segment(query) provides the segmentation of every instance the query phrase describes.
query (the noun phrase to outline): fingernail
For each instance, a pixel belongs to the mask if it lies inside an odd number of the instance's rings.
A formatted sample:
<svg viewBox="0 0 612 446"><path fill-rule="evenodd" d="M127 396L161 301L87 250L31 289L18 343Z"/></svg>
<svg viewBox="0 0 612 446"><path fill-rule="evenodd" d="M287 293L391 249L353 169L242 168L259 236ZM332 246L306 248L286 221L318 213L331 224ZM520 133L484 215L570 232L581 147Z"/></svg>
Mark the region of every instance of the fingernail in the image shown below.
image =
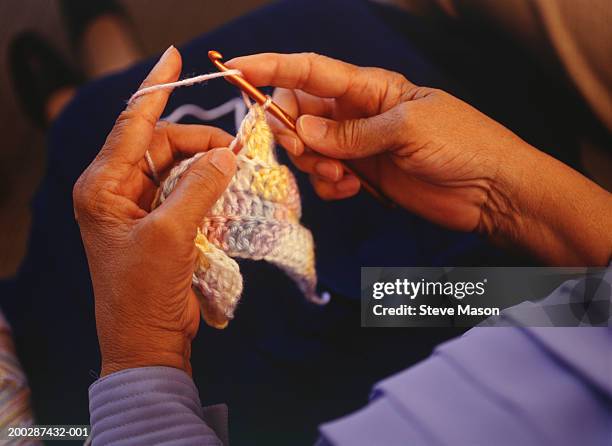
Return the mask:
<svg viewBox="0 0 612 446"><path fill-rule="evenodd" d="M336 163L328 161L321 161L316 163L314 168L316 173L321 176L334 181L338 180L340 176L340 170Z"/></svg>
<svg viewBox="0 0 612 446"><path fill-rule="evenodd" d="M220 172L224 175L229 175L233 173L235 162L235 157L233 153L227 148L219 148L211 151L211 156L210 161L213 166Z"/></svg>
<svg viewBox="0 0 612 446"><path fill-rule="evenodd" d="M156 65L159 65L164 63L167 58L174 48L173 44L172 46L171 44L162 55Z"/></svg>
<svg viewBox="0 0 612 446"><path fill-rule="evenodd" d="M327 124L326 120L313 116L305 115L299 118L298 123L300 130L303 134L312 139L322 139L326 135L327 131Z"/></svg>
<svg viewBox="0 0 612 446"><path fill-rule="evenodd" d="M348 176L336 184L336 188L341 192L352 192L358 189L360 185L359 181L356 177L352 176Z"/></svg>
<svg viewBox="0 0 612 446"><path fill-rule="evenodd" d="M277 138L279 144L291 153L296 156L300 155L298 148L298 142L296 137L291 135L279 135Z"/></svg>

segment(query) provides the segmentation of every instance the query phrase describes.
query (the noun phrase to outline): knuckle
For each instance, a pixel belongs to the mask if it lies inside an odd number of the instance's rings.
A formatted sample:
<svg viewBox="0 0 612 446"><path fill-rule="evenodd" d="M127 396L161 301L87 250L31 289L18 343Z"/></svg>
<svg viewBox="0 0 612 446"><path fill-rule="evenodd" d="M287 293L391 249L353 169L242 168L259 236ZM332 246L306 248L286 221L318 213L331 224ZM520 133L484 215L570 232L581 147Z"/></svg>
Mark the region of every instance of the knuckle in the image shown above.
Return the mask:
<svg viewBox="0 0 612 446"><path fill-rule="evenodd" d="M427 95L441 98L442 99L448 99L452 96L444 90L437 88L422 87L418 87L422 95Z"/></svg>
<svg viewBox="0 0 612 446"><path fill-rule="evenodd" d="M273 101L281 107L285 108L286 110L292 117L296 118L296 109L299 108L299 100L296 91L279 87L274 90L272 97ZM280 127L280 123L276 118L270 121L276 124L277 127Z"/></svg>
<svg viewBox="0 0 612 446"><path fill-rule="evenodd" d="M303 155L299 157L298 157L291 155L290 158L292 162L296 167L299 170L306 173L311 173L314 169L314 167L304 159L306 157Z"/></svg>
<svg viewBox="0 0 612 446"><path fill-rule="evenodd" d="M114 129L118 129L117 130L121 129L127 125L130 121L131 117L132 117L134 113L128 106L128 108L122 111L117 118L115 124Z"/></svg>
<svg viewBox="0 0 612 446"><path fill-rule="evenodd" d="M316 193L322 200L327 201L331 201L335 199L335 197L331 190L327 186L327 185L314 175L310 175L309 179Z"/></svg>
<svg viewBox="0 0 612 446"><path fill-rule="evenodd" d="M147 125L152 128L156 127L158 121L156 117L151 113L141 109L136 110L132 107L128 107L128 108L122 111L118 117L115 124L115 129L122 129L135 123L142 121Z"/></svg>
<svg viewBox="0 0 612 446"><path fill-rule="evenodd" d="M82 185L77 183L73 191L74 197L73 205L76 218L80 222L82 220L95 223L103 221L108 218L112 217L115 206L115 196L103 188L100 188L90 183Z"/></svg>
<svg viewBox="0 0 612 446"><path fill-rule="evenodd" d="M389 72L390 76L389 85L391 90L395 93L395 97L396 101L400 101L410 96L412 91L419 88L413 84L410 80L406 78L403 74L395 72Z"/></svg>
<svg viewBox="0 0 612 446"><path fill-rule="evenodd" d="M204 171L197 169L191 169L186 175L186 180L195 184L195 188L205 195L216 195L223 185L220 175L215 174L210 166L206 166L209 167Z"/></svg>
<svg viewBox="0 0 612 446"><path fill-rule="evenodd" d="M418 109L418 105L413 104L409 103L402 103L395 111L391 118L399 124L398 128L405 130L409 128L414 122L415 109Z"/></svg>
<svg viewBox="0 0 612 446"><path fill-rule="evenodd" d="M83 204L87 202L86 179L86 171L78 178L73 187L72 193L74 210L80 212L85 210Z"/></svg>
<svg viewBox="0 0 612 446"><path fill-rule="evenodd" d="M405 96L411 84L402 74L380 68L373 67L365 69L364 76L365 80L363 94L365 98L369 98L368 108L375 113L381 113L400 103Z"/></svg>
<svg viewBox="0 0 612 446"><path fill-rule="evenodd" d="M73 204L74 211L77 215L90 215L100 208L101 194L101 190L95 177L95 161L94 164L90 165L81 175L74 184L72 192Z"/></svg>
<svg viewBox="0 0 612 446"><path fill-rule="evenodd" d="M318 54L313 52L303 53L306 61L304 68L301 72L297 82L297 88L302 89L308 82L312 75L314 68L314 66L317 60L322 57Z"/></svg>
<svg viewBox="0 0 612 446"><path fill-rule="evenodd" d="M338 128L337 140L339 144L339 148L345 150L345 151L351 149L358 148L363 138L363 121L359 119L345 121L342 125L341 124Z"/></svg>
<svg viewBox="0 0 612 446"><path fill-rule="evenodd" d="M409 100L413 100L420 99L427 97L432 97L439 98L447 96L451 96L443 90L435 88L426 87L420 86L411 86L408 90L407 96Z"/></svg>
<svg viewBox="0 0 612 446"><path fill-rule="evenodd" d="M281 87L276 87L273 92L272 97L275 102L281 101L288 102L288 101L293 95L293 90Z"/></svg>
<svg viewBox="0 0 612 446"><path fill-rule="evenodd" d="M308 62L310 64L316 63L316 61L323 57L323 56L318 53L314 52L310 51L312 52L308 52L302 53L302 54Z"/></svg>
<svg viewBox="0 0 612 446"><path fill-rule="evenodd" d="M72 189L72 196L74 212L78 215L85 215L92 214L112 208L116 195L111 191L115 190L115 183L109 179L105 179L103 173L104 165L99 163L97 157L85 170L76 181Z"/></svg>
<svg viewBox="0 0 612 446"><path fill-rule="evenodd" d="M85 210L89 212L90 215L101 215L105 214L107 209L113 209L113 201L112 197L106 190L101 188L95 189L91 186L90 189L87 193L88 198L84 204Z"/></svg>
<svg viewBox="0 0 612 446"><path fill-rule="evenodd" d="M410 87L411 83L403 74L397 72L384 70L387 77L388 75L389 82L392 86L396 87L398 90L403 91Z"/></svg>

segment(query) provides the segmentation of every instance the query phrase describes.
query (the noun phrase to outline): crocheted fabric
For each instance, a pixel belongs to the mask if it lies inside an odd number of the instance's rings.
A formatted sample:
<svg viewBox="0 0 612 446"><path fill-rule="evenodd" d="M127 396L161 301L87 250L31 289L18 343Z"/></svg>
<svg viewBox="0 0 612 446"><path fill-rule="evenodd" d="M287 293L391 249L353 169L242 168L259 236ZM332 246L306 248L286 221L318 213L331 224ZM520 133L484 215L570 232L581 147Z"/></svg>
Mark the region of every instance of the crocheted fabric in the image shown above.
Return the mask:
<svg viewBox="0 0 612 446"><path fill-rule="evenodd" d="M210 325L217 328L224 328L232 318L243 289L243 281L238 265L232 257L258 260L265 260L277 266L293 279L306 298L317 303L325 302L316 293L316 275L314 261L314 243L310 231L300 225L301 209L300 197L295 178L286 166L279 164L275 156L273 135L267 123L264 107L253 104L241 125L234 143L241 144L242 148L237 156L237 171L228 188L203 220L195 241L199 254L192 283L199 296L203 318ZM195 156L182 162L173 169L161 186L154 204L159 205L171 193L181 176L199 156Z"/></svg>

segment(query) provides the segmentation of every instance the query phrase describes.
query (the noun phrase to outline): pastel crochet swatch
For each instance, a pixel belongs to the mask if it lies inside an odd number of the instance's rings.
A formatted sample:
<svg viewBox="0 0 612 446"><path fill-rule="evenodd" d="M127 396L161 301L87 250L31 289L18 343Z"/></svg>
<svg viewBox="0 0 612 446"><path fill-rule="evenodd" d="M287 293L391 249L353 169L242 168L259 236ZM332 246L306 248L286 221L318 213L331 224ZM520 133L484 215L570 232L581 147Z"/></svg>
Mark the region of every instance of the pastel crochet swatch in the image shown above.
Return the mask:
<svg viewBox="0 0 612 446"><path fill-rule="evenodd" d="M240 127L235 142L242 147L237 156L237 171L228 188L203 220L195 241L199 253L192 282L199 298L203 318L210 326L223 329L233 317L243 290L243 279L236 258L264 260L275 265L287 274L297 285L307 299L317 303L325 303L316 293L317 278L315 268L314 242L311 232L300 224L301 212L300 196L294 176L287 167L278 163L275 154L274 138L266 119L265 106L252 105ZM173 169L160 188L154 206L160 205L173 190L181 176L198 156L182 161ZM269 292L275 292L272 285Z"/></svg>

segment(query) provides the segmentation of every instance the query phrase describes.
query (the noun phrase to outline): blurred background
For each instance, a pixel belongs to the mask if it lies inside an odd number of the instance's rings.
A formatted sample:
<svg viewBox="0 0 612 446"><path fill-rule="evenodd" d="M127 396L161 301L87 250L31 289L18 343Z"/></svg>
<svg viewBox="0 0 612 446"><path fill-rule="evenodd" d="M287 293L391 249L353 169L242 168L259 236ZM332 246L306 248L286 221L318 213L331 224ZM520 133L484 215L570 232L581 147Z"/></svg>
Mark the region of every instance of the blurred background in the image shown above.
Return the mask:
<svg viewBox="0 0 612 446"><path fill-rule="evenodd" d="M14 275L25 253L30 221L29 202L44 171L45 161L44 133L31 125L19 105L12 85L8 68L8 47L12 39L21 32L28 30L36 32L56 47L66 59L76 66L78 57L71 48L62 18L58 2L51 0L0 0L0 9L0 133L3 139L0 145L0 279ZM146 56L154 55L166 49L170 44L179 45L269 1L265 0L235 0L220 2L196 0L118 0L130 20L136 38Z"/></svg>

